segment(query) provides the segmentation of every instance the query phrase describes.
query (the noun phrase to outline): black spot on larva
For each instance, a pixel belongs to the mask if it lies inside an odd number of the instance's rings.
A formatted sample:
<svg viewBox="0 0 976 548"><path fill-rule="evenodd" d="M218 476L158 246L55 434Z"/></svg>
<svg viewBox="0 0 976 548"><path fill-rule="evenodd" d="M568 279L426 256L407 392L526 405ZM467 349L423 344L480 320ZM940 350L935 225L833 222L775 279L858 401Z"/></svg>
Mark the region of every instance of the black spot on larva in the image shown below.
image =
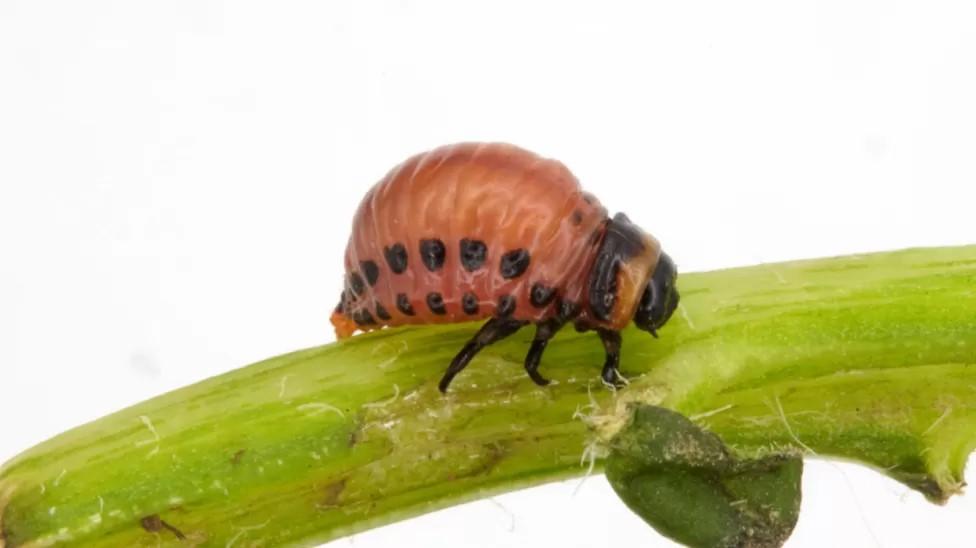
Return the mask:
<svg viewBox="0 0 976 548"><path fill-rule="evenodd" d="M542 308L549 305L552 302L556 295L555 289L540 282L538 282L532 285L530 296L530 301L532 305L538 308Z"/></svg>
<svg viewBox="0 0 976 548"><path fill-rule="evenodd" d="M579 304L572 301L561 301L559 305L559 317L565 321L573 318L579 314L580 310Z"/></svg>
<svg viewBox="0 0 976 548"><path fill-rule="evenodd" d="M508 279L516 278L524 273L528 268L530 261L530 256L527 250L523 249L517 249L507 253L502 256L500 264L500 270L503 278Z"/></svg>
<svg viewBox="0 0 976 548"><path fill-rule="evenodd" d="M384 320L390 320L391 316L381 303L377 302L375 305L375 309L376 315L379 319Z"/></svg>
<svg viewBox="0 0 976 548"><path fill-rule="evenodd" d="M406 294L401 293L397 295L396 302L397 309L404 314L408 316L414 316L415 312Z"/></svg>
<svg viewBox="0 0 976 548"><path fill-rule="evenodd" d="M373 325L376 323L373 317L369 311L365 309L360 309L352 313L352 318L356 324L361 326L368 325Z"/></svg>
<svg viewBox="0 0 976 548"><path fill-rule="evenodd" d="M446 310L442 295L437 292L430 292L426 297L426 302L430 310L434 313L440 315L446 314Z"/></svg>
<svg viewBox="0 0 976 548"><path fill-rule="evenodd" d="M506 317L510 316L514 313L516 306L516 299L511 295L503 295L498 300L498 306L496 310L496 315L500 317Z"/></svg>
<svg viewBox="0 0 976 548"><path fill-rule="evenodd" d="M367 260L360 263L361 270L364 274L370 286L375 286L379 276L379 269L376 263L371 260Z"/></svg>
<svg viewBox="0 0 976 548"><path fill-rule="evenodd" d="M484 264L487 254L487 246L482 240L462 239L460 242L460 258L462 266L468 271L472 272L478 269Z"/></svg>
<svg viewBox="0 0 976 548"><path fill-rule="evenodd" d="M438 239L423 239L420 243L420 249L421 259L428 270L432 272L442 268L445 260L446 253L446 249L442 241Z"/></svg>
<svg viewBox="0 0 976 548"><path fill-rule="evenodd" d="M361 275L357 272L353 272L349 274L349 278L348 282L349 286L352 290L357 296L362 296L365 290L365 283Z"/></svg>
<svg viewBox="0 0 976 548"><path fill-rule="evenodd" d="M479 300L475 294L471 293L465 293L462 298L462 307L465 313L469 315L477 314L479 310Z"/></svg>
<svg viewBox="0 0 976 548"><path fill-rule="evenodd" d="M395 243L394 245L384 247L384 256L391 271L396 274L400 274L405 272L408 263L407 256L407 251L404 245L400 243Z"/></svg>
<svg viewBox="0 0 976 548"><path fill-rule="evenodd" d="M574 210L571 216L572 223L575 225L580 225L583 220L583 216L582 212L578 210Z"/></svg>

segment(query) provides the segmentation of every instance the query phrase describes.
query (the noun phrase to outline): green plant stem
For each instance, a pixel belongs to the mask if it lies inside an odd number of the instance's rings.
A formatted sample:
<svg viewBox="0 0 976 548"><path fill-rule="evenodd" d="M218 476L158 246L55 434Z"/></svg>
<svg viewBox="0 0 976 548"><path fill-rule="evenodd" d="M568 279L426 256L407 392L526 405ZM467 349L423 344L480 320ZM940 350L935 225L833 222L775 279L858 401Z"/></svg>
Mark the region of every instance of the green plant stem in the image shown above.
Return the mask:
<svg viewBox="0 0 976 548"><path fill-rule="evenodd" d="M61 542L95 546L178 545L177 530L193 546L305 545L328 540L468 500L585 473L580 455L592 455L626 422L628 403L639 402L677 410L720 436L734 454L752 458L786 450L837 456L869 463L940 502L960 488L965 460L976 440L976 246L916 250L758 266L681 276L682 306L657 340L637 331L625 332L622 369L632 384L615 394L597 382L603 351L595 336L564 330L548 348L541 371L557 382L540 389L527 379L521 365L531 337L530 329L482 352L443 397L435 387L444 367L477 327L469 324L388 330L271 359L174 391L66 432L22 454L0 468L0 547L40 546Z"/></svg>

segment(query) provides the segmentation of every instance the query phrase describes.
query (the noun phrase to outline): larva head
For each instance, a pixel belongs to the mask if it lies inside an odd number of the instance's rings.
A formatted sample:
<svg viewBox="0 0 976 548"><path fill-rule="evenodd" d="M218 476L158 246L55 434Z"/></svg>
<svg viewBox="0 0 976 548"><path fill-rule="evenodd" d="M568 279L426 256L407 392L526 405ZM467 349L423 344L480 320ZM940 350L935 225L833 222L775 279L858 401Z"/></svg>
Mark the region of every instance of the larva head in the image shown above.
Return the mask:
<svg viewBox="0 0 976 548"><path fill-rule="evenodd" d="M632 321L639 327L652 333L667 321L677 304L677 292L674 284L676 273L673 262L661 252L659 242L635 225L624 214L617 214L607 225L604 236L591 270L588 285L588 327L600 327L619 330Z"/></svg>
<svg viewBox="0 0 976 548"><path fill-rule="evenodd" d="M677 270L671 258L666 253L661 253L653 273L646 286L633 318L634 322L639 328L647 331L656 337L656 331L666 323L678 305L680 297L676 286Z"/></svg>

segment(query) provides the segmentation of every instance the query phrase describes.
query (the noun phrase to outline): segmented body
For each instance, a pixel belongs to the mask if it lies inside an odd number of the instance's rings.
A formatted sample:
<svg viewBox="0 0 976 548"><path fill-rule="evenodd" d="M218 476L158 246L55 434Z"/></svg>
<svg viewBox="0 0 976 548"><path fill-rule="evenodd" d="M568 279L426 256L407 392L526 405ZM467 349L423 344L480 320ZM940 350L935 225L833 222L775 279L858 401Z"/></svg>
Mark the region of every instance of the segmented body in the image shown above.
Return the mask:
<svg viewBox="0 0 976 548"><path fill-rule="evenodd" d="M369 330L384 325L455 322L500 317L538 323L555 316L584 314L587 278L609 220L606 211L593 196L582 191L576 178L560 163L507 144L458 144L416 155L395 168L368 192L357 210L345 256L346 280L342 300L333 319L339 336L348 336L356 329Z"/></svg>
<svg viewBox="0 0 976 548"><path fill-rule="evenodd" d="M443 393L480 350L513 334L525 326L535 324L536 332L523 364L530 379L540 386L550 383L538 370L546 345L566 323L573 322L579 331L593 330L599 335L606 357L600 378L612 387L624 384L618 372L621 343L620 330L631 323L655 336L677 307L679 296L676 286L677 269L656 240L620 213L611 218L594 197L582 191L576 178L560 163L508 144L462 144L443 147L413 157L395 168L369 191L357 210L345 256L345 289L331 319L339 338L385 326L488 319L454 357L437 386Z"/></svg>

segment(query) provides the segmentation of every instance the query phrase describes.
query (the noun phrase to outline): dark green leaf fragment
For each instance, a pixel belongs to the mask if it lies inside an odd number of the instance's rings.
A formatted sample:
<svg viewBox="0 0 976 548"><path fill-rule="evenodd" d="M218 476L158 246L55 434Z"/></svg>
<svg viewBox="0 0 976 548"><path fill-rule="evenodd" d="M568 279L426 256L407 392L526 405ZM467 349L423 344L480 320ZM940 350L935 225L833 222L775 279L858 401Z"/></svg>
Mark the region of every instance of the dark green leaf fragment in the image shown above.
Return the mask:
<svg viewBox="0 0 976 548"><path fill-rule="evenodd" d="M637 514L660 533L684 544L697 547L777 547L782 545L792 532L798 518L801 494L802 459L796 455L775 455L757 459L740 459L731 454L718 436L699 427L679 413L648 405L634 406L632 421L611 441L611 451L606 463L606 476L621 499Z"/></svg>

